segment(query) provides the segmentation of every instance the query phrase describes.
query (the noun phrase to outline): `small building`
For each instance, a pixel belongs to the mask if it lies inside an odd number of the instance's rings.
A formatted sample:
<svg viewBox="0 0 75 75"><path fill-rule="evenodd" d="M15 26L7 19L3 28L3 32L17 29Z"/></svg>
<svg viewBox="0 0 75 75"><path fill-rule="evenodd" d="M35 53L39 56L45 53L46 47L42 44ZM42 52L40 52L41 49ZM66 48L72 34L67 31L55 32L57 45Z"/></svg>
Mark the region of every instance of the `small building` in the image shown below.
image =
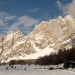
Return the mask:
<svg viewBox="0 0 75 75"><path fill-rule="evenodd" d="M75 68L75 62L73 61L69 61L65 63L64 63L63 67L66 69L71 68Z"/></svg>

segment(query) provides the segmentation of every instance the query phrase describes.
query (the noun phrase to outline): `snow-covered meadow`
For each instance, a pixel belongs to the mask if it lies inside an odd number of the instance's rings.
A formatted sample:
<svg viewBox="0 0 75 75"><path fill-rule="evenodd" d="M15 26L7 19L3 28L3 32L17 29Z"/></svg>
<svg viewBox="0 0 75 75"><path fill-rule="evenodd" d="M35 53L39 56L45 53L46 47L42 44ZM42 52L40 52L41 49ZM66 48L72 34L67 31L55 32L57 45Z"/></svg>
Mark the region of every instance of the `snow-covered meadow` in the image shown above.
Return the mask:
<svg viewBox="0 0 75 75"><path fill-rule="evenodd" d="M12 66L5 65L7 66L0 66L0 75L75 75L75 69L71 69L71 68L67 70L63 69L57 69L47 70L51 67L55 68L59 67L58 68L62 67L61 65L60 67L56 65L55 66L51 65L52 66L48 65L50 66L44 66L34 65L28 66L30 65L14 65L14 67Z"/></svg>

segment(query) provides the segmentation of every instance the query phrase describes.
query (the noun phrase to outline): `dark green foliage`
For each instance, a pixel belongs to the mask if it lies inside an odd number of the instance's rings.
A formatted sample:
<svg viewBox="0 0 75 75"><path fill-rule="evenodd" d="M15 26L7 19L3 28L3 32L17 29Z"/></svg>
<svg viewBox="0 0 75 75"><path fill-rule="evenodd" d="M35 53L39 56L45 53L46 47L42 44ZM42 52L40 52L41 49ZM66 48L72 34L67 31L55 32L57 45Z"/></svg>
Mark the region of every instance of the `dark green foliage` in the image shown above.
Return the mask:
<svg viewBox="0 0 75 75"><path fill-rule="evenodd" d="M68 61L75 61L75 48L71 48L73 49L67 50L63 49L65 50L59 50L57 54L56 53L52 54L48 55L50 56L45 56L38 59L37 58L36 64L42 65L46 65L57 64L55 65L59 64L64 63Z"/></svg>
<svg viewBox="0 0 75 75"><path fill-rule="evenodd" d="M12 60L6 64L9 64L9 66L13 65L17 65L15 64L20 65L18 64L23 65L29 64L30 67L31 64L35 64L36 60L34 59L31 59L27 60Z"/></svg>
<svg viewBox="0 0 75 75"><path fill-rule="evenodd" d="M11 60L9 63L9 65L21 64L22 65L27 63L23 60Z"/></svg>
<svg viewBox="0 0 75 75"><path fill-rule="evenodd" d="M69 61L65 63L64 63L63 67L67 69L70 67L73 68L75 68L75 62L73 61Z"/></svg>

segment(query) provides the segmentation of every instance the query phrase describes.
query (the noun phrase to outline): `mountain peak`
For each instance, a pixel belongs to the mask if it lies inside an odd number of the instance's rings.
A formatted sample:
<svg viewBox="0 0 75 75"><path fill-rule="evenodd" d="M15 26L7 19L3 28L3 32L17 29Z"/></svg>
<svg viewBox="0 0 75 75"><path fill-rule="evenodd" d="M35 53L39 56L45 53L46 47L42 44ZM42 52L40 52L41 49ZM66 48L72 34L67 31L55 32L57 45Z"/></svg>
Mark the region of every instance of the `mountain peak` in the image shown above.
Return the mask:
<svg viewBox="0 0 75 75"><path fill-rule="evenodd" d="M15 32L21 32L20 28L17 28Z"/></svg>
<svg viewBox="0 0 75 75"><path fill-rule="evenodd" d="M72 47L74 45L73 40L75 40L75 25L74 18L72 16L68 15L66 16L63 19L60 15L58 18L50 20L51 21L43 21L38 25L34 28L32 32L26 36L24 36L19 28L14 32L10 32L4 37L4 41L2 42L1 43L0 52L1 56L0 58L0 62L5 62L11 60L15 58L16 60L20 58L20 59L24 59L24 61L26 57L26 60L28 56L28 60L30 56L31 57L34 59L33 55L34 56L36 56L36 58L40 57L43 52L43 51L47 53L43 53L46 55L49 55L49 52L58 51L60 49L64 49L64 48L68 49Z"/></svg>

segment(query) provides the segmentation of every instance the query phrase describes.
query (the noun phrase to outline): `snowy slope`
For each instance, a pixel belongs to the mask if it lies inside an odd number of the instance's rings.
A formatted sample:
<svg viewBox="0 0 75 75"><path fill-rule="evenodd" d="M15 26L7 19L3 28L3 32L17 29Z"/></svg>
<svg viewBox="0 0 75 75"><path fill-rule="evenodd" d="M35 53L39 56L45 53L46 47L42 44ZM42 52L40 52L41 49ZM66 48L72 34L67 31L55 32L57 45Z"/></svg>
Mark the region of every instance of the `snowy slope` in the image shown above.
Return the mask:
<svg viewBox="0 0 75 75"><path fill-rule="evenodd" d="M64 69L66 70L58 69L48 70L46 70L52 66L53 67L52 65L46 65L48 66L44 65L46 66L34 65L30 65L32 66L26 65L15 65L13 66L17 68L15 69L16 68L12 68L7 65L5 66L0 66L0 75L75 75L75 69L68 70ZM8 70L4 69L7 67L8 67ZM57 68L57 65L53 65L56 66ZM26 67L26 71L25 69Z"/></svg>
<svg viewBox="0 0 75 75"><path fill-rule="evenodd" d="M39 59L37 58L41 57L48 55L51 55L49 54L55 51L51 48L47 47L46 48L35 53L32 53L28 55L23 56L25 57L22 56L10 58L6 61L5 62L9 62L11 60L21 60L34 59ZM5 61L1 61L3 62Z"/></svg>

